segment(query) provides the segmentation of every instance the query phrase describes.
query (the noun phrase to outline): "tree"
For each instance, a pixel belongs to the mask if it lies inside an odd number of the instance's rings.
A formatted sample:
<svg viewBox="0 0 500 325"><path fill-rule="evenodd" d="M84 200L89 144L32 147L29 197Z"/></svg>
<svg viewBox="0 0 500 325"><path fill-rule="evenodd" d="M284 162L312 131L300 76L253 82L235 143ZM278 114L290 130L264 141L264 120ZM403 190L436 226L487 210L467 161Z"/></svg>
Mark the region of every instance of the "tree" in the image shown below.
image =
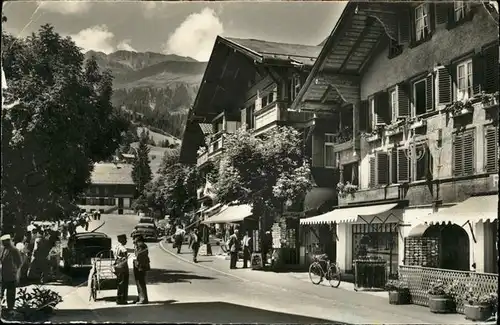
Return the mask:
<svg viewBox="0 0 500 325"><path fill-rule="evenodd" d="M115 151L121 141L122 133L128 126L128 122L119 115L111 104L112 78L108 71L100 71L94 58L85 62L81 51L69 37L63 38L49 25L43 25L39 31L24 39L18 38L2 31L2 64L8 83L8 90L4 95L6 104L18 103L7 110L2 109L2 200L5 228L11 230L14 224L24 225L28 216L51 218L66 212L68 207L88 186L94 163L108 159Z"/></svg>
<svg viewBox="0 0 500 325"><path fill-rule="evenodd" d="M144 190L146 185L152 180L152 172L150 166L150 162L149 155L150 149L148 146L148 137L147 135L141 136L133 164L132 174L132 178L137 187L138 194L142 194Z"/></svg>
<svg viewBox="0 0 500 325"><path fill-rule="evenodd" d="M312 186L310 179L310 169L307 161L303 158L302 147L302 141L300 133L295 128L281 127L273 130L263 138L258 138L248 131L241 129L235 133L226 135L225 142L225 149L220 158L220 166L216 185L217 197L220 202L227 203L237 200L243 203L248 203L252 204L254 212L258 215L281 212L285 205L289 206L296 202L301 201Z"/></svg>

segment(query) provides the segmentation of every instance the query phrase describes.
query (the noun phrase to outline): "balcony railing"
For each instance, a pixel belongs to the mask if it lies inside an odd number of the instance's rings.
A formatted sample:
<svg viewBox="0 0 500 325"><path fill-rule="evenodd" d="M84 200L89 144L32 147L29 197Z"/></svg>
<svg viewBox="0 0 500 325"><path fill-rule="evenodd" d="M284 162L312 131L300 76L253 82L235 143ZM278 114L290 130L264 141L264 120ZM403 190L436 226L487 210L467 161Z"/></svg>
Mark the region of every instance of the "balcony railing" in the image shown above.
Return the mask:
<svg viewBox="0 0 500 325"><path fill-rule="evenodd" d="M206 151L202 153L203 154L198 155L197 160L197 166L200 166L208 161L208 152Z"/></svg>

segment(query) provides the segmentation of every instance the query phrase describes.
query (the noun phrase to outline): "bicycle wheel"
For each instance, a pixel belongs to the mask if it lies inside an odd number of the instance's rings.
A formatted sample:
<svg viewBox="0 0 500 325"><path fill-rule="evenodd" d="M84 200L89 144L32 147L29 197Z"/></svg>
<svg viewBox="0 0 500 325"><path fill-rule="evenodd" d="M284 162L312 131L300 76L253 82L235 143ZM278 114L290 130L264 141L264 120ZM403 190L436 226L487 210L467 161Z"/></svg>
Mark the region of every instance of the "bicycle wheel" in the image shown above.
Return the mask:
<svg viewBox="0 0 500 325"><path fill-rule="evenodd" d="M329 283L331 287L338 288L341 282L341 274L339 269L335 264L331 264L328 270L328 277Z"/></svg>
<svg viewBox="0 0 500 325"><path fill-rule="evenodd" d="M323 270L321 266L318 262L314 262L310 265L309 270L309 275L310 279L313 284L317 285L322 282L323 278Z"/></svg>

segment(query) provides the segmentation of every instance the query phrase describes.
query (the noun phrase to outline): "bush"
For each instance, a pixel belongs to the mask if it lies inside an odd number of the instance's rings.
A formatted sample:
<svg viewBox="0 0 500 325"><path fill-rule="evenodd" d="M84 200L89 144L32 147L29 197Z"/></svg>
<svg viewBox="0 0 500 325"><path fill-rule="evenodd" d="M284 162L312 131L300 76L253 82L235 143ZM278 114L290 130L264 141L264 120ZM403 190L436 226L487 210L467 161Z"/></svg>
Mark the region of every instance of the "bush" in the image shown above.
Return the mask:
<svg viewBox="0 0 500 325"><path fill-rule="evenodd" d="M61 295L54 291L40 286L35 286L31 291L26 288L20 288L17 293L15 304L15 313L12 317L12 320L25 321L40 321L45 318L55 309L57 305L63 301Z"/></svg>

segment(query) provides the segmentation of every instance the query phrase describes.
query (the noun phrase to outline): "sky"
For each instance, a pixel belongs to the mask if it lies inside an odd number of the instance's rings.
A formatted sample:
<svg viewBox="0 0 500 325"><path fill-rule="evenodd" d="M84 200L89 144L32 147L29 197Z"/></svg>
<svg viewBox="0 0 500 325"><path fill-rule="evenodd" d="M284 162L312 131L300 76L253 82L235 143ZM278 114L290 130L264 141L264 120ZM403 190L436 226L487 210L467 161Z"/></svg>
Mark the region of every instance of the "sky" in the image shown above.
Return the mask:
<svg viewBox="0 0 500 325"><path fill-rule="evenodd" d="M233 2L187 2L115 1L108 2L72 1L15 1L3 2L3 13L9 20L2 25L6 31L18 36L24 37L37 30L42 24L52 24L57 32L65 36L71 36L77 45L85 51L92 50L110 53L119 50L142 52L147 51L193 57L200 61L208 61L216 36L260 39L269 41L310 45L317 45L329 35L347 2L268 2L247 1Z"/></svg>

